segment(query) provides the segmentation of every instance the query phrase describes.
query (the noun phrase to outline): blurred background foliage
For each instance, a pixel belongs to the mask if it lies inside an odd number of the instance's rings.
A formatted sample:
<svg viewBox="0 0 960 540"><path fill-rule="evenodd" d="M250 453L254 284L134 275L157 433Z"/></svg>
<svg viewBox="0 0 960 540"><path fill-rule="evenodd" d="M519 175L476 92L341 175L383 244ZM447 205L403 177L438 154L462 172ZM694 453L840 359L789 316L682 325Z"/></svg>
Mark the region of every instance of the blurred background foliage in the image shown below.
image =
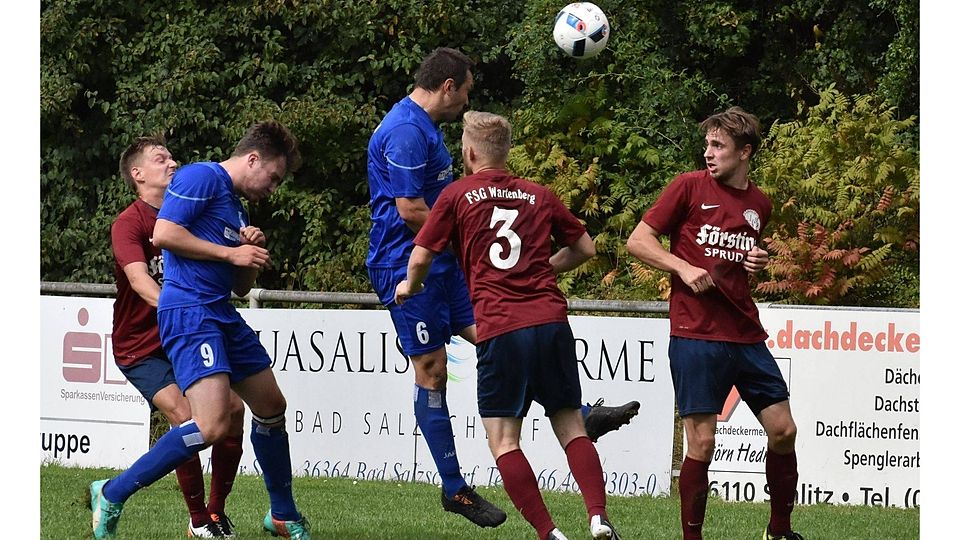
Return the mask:
<svg viewBox="0 0 960 540"><path fill-rule="evenodd" d="M249 123L270 118L285 122L300 139L305 164L271 199L250 205L251 219L266 231L275 266L261 276L259 287L290 290L371 291L364 265L370 226L365 155L368 136L391 105L412 90L413 73L423 56L439 45L460 48L478 63L470 108L506 114L515 124L515 147L509 159L513 172L550 186L587 225L598 246L599 257L559 281L567 294L587 298L656 300L670 293L664 274L639 264L624 251L625 239L661 190L677 173L703 167L697 123L709 114L737 104L758 115L767 134L750 175L774 201L774 218L765 235L774 261L758 279L757 300L817 304L919 307L919 3L915 0L790 0L782 1L600 0L612 28L608 48L592 60L567 59L551 40L552 21L564 2L537 0L518 3L484 0L416 2L408 0L239 2L96 0L42 0L41 5L41 280L112 283L110 222L134 197L116 172L120 152L136 135L163 134L177 161L224 160ZM444 125L450 152L459 160L459 123Z"/></svg>

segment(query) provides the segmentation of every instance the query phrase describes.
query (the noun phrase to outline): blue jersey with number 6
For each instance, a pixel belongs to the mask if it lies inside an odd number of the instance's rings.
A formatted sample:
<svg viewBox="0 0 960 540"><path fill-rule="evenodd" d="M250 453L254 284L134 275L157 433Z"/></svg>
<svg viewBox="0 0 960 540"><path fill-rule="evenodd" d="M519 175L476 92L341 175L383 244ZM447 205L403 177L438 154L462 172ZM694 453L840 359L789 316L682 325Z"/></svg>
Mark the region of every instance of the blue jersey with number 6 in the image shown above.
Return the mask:
<svg viewBox="0 0 960 540"><path fill-rule="evenodd" d="M396 198L423 199L428 207L432 207L442 189L453 181L452 159L444 141L442 132L425 111L408 96L396 104L388 113L374 132L368 144L368 179L372 222L367 263L368 268L386 268L405 267L413 246L414 233L400 217L396 204ZM442 267L456 263L452 256L444 255L437 262Z"/></svg>

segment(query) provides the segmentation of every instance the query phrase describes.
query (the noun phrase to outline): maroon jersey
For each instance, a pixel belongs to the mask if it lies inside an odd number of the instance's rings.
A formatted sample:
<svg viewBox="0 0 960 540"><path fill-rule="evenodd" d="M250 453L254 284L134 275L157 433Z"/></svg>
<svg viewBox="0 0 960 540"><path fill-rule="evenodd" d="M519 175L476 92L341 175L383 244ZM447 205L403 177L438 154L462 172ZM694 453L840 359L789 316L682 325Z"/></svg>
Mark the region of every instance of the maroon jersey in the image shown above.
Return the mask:
<svg viewBox="0 0 960 540"><path fill-rule="evenodd" d="M431 210L427 221L413 242L434 252L442 252L451 241L466 277L477 323L478 342L518 329L567 320L567 301L557 286L549 259L553 253L551 237L564 246L574 243L586 232L585 228L548 188L511 175L503 170L488 170L460 179L444 188Z"/></svg>
<svg viewBox="0 0 960 540"><path fill-rule="evenodd" d="M744 343L757 343L768 337L759 319L759 312L751 296L748 274L742 264L748 251L759 242L760 236L770 217L772 206L768 198L751 181L745 191L730 187L713 179L705 169L679 175L668 185L655 203L643 216L643 221L658 232L670 236L670 252L694 266L706 269L717 287L697 296L678 276L673 275L670 308L671 335L698 339Z"/></svg>
<svg viewBox="0 0 960 540"><path fill-rule="evenodd" d="M124 210L115 220L111 229L112 250L115 258L115 271L117 294L114 305L112 342L115 360L118 365L125 366L133 365L141 359L162 351L155 308L146 302L131 286L123 269L126 265L136 262L146 263L148 272L158 284L162 282L163 268L161 250L152 245L151 239L158 211L142 200L138 199Z"/></svg>

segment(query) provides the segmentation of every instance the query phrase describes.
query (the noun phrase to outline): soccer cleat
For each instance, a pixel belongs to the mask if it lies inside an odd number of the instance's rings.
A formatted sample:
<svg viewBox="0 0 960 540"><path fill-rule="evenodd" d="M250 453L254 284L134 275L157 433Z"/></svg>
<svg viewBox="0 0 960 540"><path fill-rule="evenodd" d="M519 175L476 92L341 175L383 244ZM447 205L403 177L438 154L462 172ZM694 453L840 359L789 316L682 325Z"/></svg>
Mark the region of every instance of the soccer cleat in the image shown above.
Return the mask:
<svg viewBox="0 0 960 540"><path fill-rule="evenodd" d="M554 527L547 536L547 540L568 540L566 536L558 529Z"/></svg>
<svg viewBox="0 0 960 540"><path fill-rule="evenodd" d="M89 490L92 515L92 525L94 538L100 539L105 538L110 538L116 535L117 526L123 507L123 503L113 503L107 500L103 495L102 491L104 486L108 480L99 480L91 483Z"/></svg>
<svg viewBox="0 0 960 540"><path fill-rule="evenodd" d="M445 511L461 514L475 524L481 527L496 527L500 525L507 519L507 515L499 508L483 498L470 486L463 486L452 499L448 499L441 488L441 498L442 506Z"/></svg>
<svg viewBox="0 0 960 540"><path fill-rule="evenodd" d="M607 519L603 518L599 515L593 515L591 519L590 527L592 536L595 540L620 540L620 536L616 532L611 523Z"/></svg>
<svg viewBox="0 0 960 540"><path fill-rule="evenodd" d="M792 531L789 532L784 535L774 535L769 532L769 527L765 527L761 540L804 540L802 536L799 533Z"/></svg>
<svg viewBox="0 0 960 540"><path fill-rule="evenodd" d="M269 510L263 519L263 527L265 531L276 537L290 538L292 540L311 540L311 536L309 530L309 523L303 515L299 521L281 521L274 518Z"/></svg>
<svg viewBox="0 0 960 540"><path fill-rule="evenodd" d="M601 397L592 405L587 405L591 407L584 421L586 432L591 441L596 442L599 438L613 430L617 430L622 426L630 422L638 413L641 404L637 401L632 401L617 407L602 406L604 401Z"/></svg>
<svg viewBox="0 0 960 540"><path fill-rule="evenodd" d="M211 513L210 516L212 521L216 523L220 528L223 537L230 538L234 538L236 535L234 529L234 525L228 516L224 514Z"/></svg>
<svg viewBox="0 0 960 540"><path fill-rule="evenodd" d="M193 525L192 521L188 521L188 525L187 536L193 538L223 538L225 536L218 523L211 521L198 526Z"/></svg>

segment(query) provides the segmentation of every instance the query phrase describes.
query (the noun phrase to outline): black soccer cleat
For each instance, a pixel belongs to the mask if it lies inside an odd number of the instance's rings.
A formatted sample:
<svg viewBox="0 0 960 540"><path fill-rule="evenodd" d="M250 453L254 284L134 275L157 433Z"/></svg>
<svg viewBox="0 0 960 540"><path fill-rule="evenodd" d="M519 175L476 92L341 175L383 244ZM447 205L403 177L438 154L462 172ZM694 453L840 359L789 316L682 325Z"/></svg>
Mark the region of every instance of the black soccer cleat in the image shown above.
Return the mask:
<svg viewBox="0 0 960 540"><path fill-rule="evenodd" d="M475 524L481 527L497 527L506 521L507 515L501 509L484 499L470 486L464 486L453 498L448 499L441 488L441 502L444 510L462 515Z"/></svg>
<svg viewBox="0 0 960 540"><path fill-rule="evenodd" d="M805 540L799 533L792 531L789 532L784 535L775 535L771 534L768 527L766 527L762 536L762 540Z"/></svg>
<svg viewBox="0 0 960 540"><path fill-rule="evenodd" d="M225 538L235 538L236 536L234 524L230 518L225 514L210 513L210 516L212 521L219 526Z"/></svg>
<svg viewBox="0 0 960 540"><path fill-rule="evenodd" d="M591 408L584 421L587 435L593 442L597 442L600 437L629 423L631 419L637 415L641 404L637 401L631 401L617 407L602 406L604 401L601 397L592 405L588 404Z"/></svg>

